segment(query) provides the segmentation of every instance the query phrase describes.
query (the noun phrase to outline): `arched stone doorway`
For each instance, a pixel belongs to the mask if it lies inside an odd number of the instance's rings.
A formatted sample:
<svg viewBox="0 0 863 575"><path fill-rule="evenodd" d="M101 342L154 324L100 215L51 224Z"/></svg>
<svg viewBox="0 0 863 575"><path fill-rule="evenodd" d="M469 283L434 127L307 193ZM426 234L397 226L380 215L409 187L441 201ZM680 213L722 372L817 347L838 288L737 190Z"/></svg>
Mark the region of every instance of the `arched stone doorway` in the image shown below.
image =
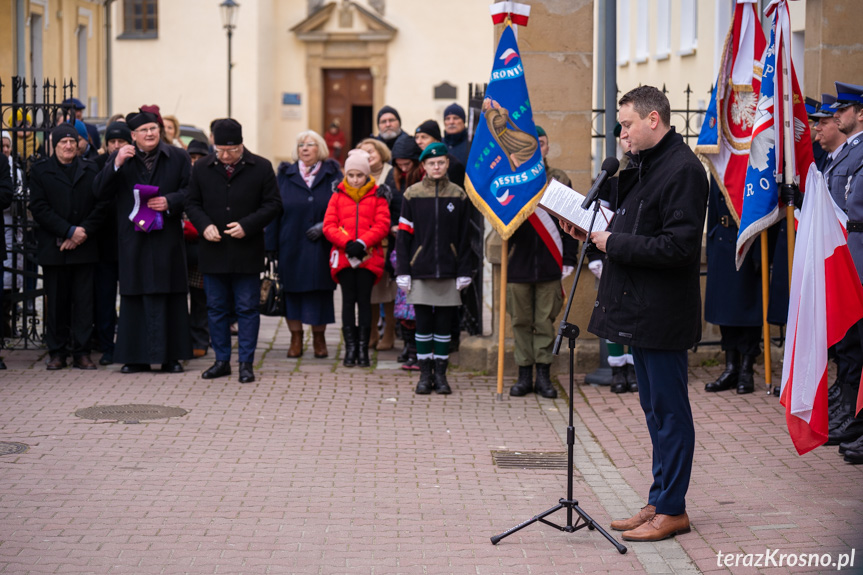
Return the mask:
<svg viewBox="0 0 863 575"><path fill-rule="evenodd" d="M372 10L354 2L340 2L328 2L290 30L306 45L306 72L308 91L309 127L322 135L334 118L338 116L349 147L375 130L374 112L383 106L387 71L387 46L398 30Z"/></svg>

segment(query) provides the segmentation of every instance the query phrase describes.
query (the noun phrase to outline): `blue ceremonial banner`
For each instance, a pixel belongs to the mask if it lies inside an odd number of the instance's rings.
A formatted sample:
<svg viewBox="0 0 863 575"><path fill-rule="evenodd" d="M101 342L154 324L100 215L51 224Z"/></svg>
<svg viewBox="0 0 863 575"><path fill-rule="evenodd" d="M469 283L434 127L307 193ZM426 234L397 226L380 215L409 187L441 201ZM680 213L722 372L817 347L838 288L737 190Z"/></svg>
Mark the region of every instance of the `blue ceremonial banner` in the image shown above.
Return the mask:
<svg viewBox="0 0 863 575"><path fill-rule="evenodd" d="M805 182L809 167L813 161L813 152L804 99L800 90L790 53L790 26L789 9L785 0L772 0L766 11L767 16L774 15L769 44L765 53L760 89L743 192L743 202L737 241L736 265L739 269L745 256L758 234L780 220L779 182L784 179L783 168L788 168L793 178L799 182L801 192L805 192ZM792 109L792 117L788 123L783 117L783 102L787 93ZM783 158L785 138L790 140L791 157ZM788 70L787 77L782 71Z"/></svg>
<svg viewBox="0 0 863 575"><path fill-rule="evenodd" d="M532 214L545 189L547 176L539 145L521 59L512 26L507 26L504 30L497 48L490 80L483 104L481 117L471 145L471 150L466 169L466 190L471 200L490 222L495 230L505 240L511 236L523 221Z"/></svg>
<svg viewBox="0 0 863 575"><path fill-rule="evenodd" d="M777 167L775 148L777 140L775 121L775 105L782 105L775 92L776 59L775 26L774 26L766 54L761 83L760 93L752 135L748 168L746 173L743 197L743 203L738 234L736 264L739 268L749 248L759 233L780 219L778 196Z"/></svg>

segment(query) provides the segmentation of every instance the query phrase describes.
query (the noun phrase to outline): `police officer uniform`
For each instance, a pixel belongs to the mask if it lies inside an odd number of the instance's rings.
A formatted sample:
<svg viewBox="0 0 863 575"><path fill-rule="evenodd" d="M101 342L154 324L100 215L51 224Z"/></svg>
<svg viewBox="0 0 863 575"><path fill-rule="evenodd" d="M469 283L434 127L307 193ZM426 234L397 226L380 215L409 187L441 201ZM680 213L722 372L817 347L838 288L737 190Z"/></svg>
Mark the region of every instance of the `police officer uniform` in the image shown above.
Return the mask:
<svg viewBox="0 0 863 575"><path fill-rule="evenodd" d="M863 463L863 442L854 440L863 437L863 419L855 418L857 392L863 367L863 321L859 321L835 347L838 368L841 397L836 408L831 411L828 445L852 443L851 448L846 450L846 460L857 457L855 463ZM830 193L834 200L848 215L847 229L848 233L848 246L859 276L863 282L863 129L848 135L846 145L826 171ZM836 81L837 99L830 107L838 112L852 106L863 106L863 87Z"/></svg>

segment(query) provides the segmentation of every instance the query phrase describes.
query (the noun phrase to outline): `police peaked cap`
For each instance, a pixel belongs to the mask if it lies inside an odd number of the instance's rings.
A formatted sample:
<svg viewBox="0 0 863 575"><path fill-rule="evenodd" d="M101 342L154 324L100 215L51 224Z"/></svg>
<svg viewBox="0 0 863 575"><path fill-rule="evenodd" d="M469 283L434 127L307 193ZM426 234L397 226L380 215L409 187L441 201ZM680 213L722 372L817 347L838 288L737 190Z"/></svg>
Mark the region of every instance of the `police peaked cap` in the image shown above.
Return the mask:
<svg viewBox="0 0 863 575"><path fill-rule="evenodd" d="M835 85L837 93L837 97L836 102L830 107L833 109L840 109L845 108L853 104L863 104L863 87L855 85L836 81Z"/></svg>

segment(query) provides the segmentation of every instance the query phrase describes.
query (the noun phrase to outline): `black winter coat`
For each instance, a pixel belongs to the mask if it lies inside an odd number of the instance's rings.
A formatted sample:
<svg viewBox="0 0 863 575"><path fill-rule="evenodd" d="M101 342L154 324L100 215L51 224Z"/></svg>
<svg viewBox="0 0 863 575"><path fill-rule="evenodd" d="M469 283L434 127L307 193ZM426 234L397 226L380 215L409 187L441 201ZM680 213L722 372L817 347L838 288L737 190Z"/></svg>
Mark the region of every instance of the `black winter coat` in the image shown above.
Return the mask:
<svg viewBox="0 0 863 575"><path fill-rule="evenodd" d="M334 187L343 179L339 164L334 160L328 159L323 161L310 190L299 172L299 162L290 165L281 163L278 170L277 181L284 212L268 226L266 232L266 250L278 252L278 273L285 291L293 293L327 290L335 290L336 285L330 276L329 266L330 244L323 235L315 241L309 240L305 233L311 227L322 222Z"/></svg>
<svg viewBox="0 0 863 575"><path fill-rule="evenodd" d="M464 191L444 177L436 181L427 176L420 182L409 187L404 195L396 243L397 256L396 275L409 275L416 279L446 279L471 276L469 241L469 202Z"/></svg>
<svg viewBox="0 0 863 575"><path fill-rule="evenodd" d="M530 221L524 221L509 239L509 258L507 271L508 283L533 283L560 280L562 269ZM563 246L562 263L568 266L576 266L578 257L578 241L562 231L556 218L552 218L556 229L561 238Z"/></svg>
<svg viewBox="0 0 863 575"><path fill-rule="evenodd" d="M738 228L728 208L721 191L712 178L707 213L706 240L707 272L704 307L704 321L723 326L762 326L762 296L760 258L760 237L756 238L738 271L735 263ZM781 325L786 322L788 305L787 236L784 219L768 228L768 255L774 271L771 275L768 308L768 323Z"/></svg>
<svg viewBox="0 0 863 575"><path fill-rule="evenodd" d="M469 157L470 145L467 137L468 133L466 129L456 134L445 134L443 140L447 147L450 154L454 157L464 166L466 166Z"/></svg>
<svg viewBox="0 0 863 575"><path fill-rule="evenodd" d="M243 274L259 274L264 268L264 228L282 213L282 205L272 164L267 160L250 152L246 148L229 181L224 167L213 153L198 160L192 172L185 205L188 217L199 233L198 250L198 266L201 273L212 274L238 273ZM239 222L246 235L237 240L225 233L229 222ZM211 242L203 238L204 230L210 225L215 225L221 235L221 241Z"/></svg>
<svg viewBox="0 0 863 575"><path fill-rule="evenodd" d="M616 209L606 247L607 258L588 330L592 333L615 342L647 348L669 350L685 350L699 341L701 336L700 255L708 191L707 171L673 127L656 146L632 157L631 165L620 174Z"/></svg>
<svg viewBox="0 0 863 575"><path fill-rule="evenodd" d="M13 181L6 156L0 154L0 184L0 213L11 205L14 195ZM5 224L3 218L0 216L0 259L5 260L6 256L5 231Z"/></svg>
<svg viewBox="0 0 863 575"><path fill-rule="evenodd" d="M157 157L152 171L148 172L142 159L137 155L125 161L118 171L114 167L116 152L109 157L104 168L96 178L95 189L98 199L116 199L116 215L118 234L119 285L121 295L187 293L187 270L183 232L182 217L185 192L188 186L192 162L185 150L159 142ZM128 217L134 207L133 187L138 184L159 186L159 194L168 200L168 211L162 213L164 224L163 229L149 232L136 231Z"/></svg>
<svg viewBox="0 0 863 575"><path fill-rule="evenodd" d="M36 233L38 248L38 263L43 266L54 266L93 263L99 262L98 232L108 215L108 201L98 201L93 193L93 186L98 173L98 167L94 162L77 157L69 168L73 176L71 181L55 156L37 162L32 166L29 184L30 194L29 209L38 226ZM75 249L61 251L60 246L73 226L83 228L87 234L87 239Z"/></svg>

